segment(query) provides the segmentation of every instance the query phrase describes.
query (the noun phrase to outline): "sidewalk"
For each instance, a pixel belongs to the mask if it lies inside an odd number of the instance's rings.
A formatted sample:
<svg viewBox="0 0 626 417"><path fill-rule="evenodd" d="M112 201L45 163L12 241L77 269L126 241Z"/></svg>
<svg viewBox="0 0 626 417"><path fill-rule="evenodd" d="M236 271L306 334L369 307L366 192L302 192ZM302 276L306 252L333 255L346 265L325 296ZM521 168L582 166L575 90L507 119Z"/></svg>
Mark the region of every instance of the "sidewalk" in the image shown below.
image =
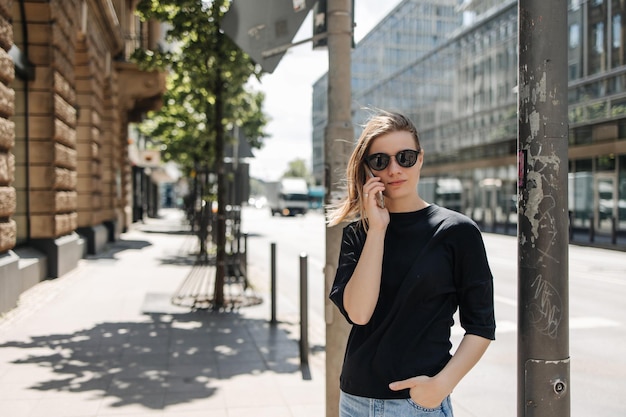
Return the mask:
<svg viewBox="0 0 626 417"><path fill-rule="evenodd" d="M145 224L135 225L117 242L110 244L105 253L82 260L77 268L61 278L42 282L23 294L18 307L0 319L0 416L5 417L154 417L321 416L325 414L324 352L312 351L309 360L310 368L301 369L297 323L281 323L272 327L268 321L267 294L259 294L264 301L259 305L242 307L230 312L194 311L171 304L171 297L192 270L193 257L187 255L196 238L183 231L182 213L176 210L163 210L161 219L148 219ZM254 271L249 271L249 278L254 287Z"/></svg>

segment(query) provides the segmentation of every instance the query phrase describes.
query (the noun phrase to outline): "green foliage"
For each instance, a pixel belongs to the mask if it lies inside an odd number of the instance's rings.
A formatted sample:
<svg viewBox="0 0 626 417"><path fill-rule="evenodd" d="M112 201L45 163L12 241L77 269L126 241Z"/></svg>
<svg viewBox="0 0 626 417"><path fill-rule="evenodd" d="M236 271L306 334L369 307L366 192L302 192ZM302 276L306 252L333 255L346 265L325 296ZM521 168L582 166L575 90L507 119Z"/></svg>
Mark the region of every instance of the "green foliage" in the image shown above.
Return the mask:
<svg viewBox="0 0 626 417"><path fill-rule="evenodd" d="M305 178L310 185L312 179L311 174L308 168L304 159L299 158L289 162L288 169L284 172L283 177Z"/></svg>
<svg viewBox="0 0 626 417"><path fill-rule="evenodd" d="M261 110L265 94L253 90L248 82L252 77L260 78L261 69L236 45L220 30L219 23L228 7L228 1L222 0L205 1L201 0L140 0L137 6L137 13L142 21L155 20L167 23L166 42L173 46L168 50L149 51L140 49L134 52L133 59L144 69L159 69L168 71L167 88L161 110L148 113L148 117L139 127L141 132L160 144L164 161L177 161L188 174L198 164L211 168L215 163L215 148L217 124L221 123L227 134L226 141L233 140L228 135L236 125L243 132L253 148L259 148L267 135L263 130L268 120ZM216 119L216 101L219 95L223 101L223 113L220 121Z"/></svg>

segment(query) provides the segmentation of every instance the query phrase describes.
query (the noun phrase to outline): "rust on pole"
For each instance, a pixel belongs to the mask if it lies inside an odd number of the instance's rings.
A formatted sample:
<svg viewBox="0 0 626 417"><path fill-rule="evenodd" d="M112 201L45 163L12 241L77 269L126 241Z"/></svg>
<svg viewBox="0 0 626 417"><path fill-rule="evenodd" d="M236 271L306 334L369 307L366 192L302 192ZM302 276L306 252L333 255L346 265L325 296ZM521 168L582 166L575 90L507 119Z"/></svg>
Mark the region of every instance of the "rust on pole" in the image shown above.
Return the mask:
<svg viewBox="0 0 626 417"><path fill-rule="evenodd" d="M568 252L569 234L567 196L568 154L567 85L567 0L520 0L519 4L518 141L519 188L518 241L518 356L517 366L518 382L518 417L566 417L570 415L569 299L568 288Z"/></svg>
<svg viewBox="0 0 626 417"><path fill-rule="evenodd" d="M327 6L328 87L328 116L324 144L326 203L328 204L344 192L340 186L345 174L348 158L354 144L351 108L351 65L352 27L351 0L328 0ZM334 305L325 296L326 340L326 417L338 417L339 385L339 377L349 329L347 322L337 312ZM325 293L329 294L337 265L342 231L341 225L326 228Z"/></svg>

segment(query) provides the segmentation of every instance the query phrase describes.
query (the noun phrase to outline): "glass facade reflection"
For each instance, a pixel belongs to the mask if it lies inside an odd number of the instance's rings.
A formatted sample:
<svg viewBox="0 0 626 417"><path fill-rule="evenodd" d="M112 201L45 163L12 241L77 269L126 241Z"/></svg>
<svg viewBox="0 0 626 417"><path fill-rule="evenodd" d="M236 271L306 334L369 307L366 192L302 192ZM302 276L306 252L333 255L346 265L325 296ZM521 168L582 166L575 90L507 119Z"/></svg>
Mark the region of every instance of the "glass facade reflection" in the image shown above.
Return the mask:
<svg viewBox="0 0 626 417"><path fill-rule="evenodd" d="M419 191L426 200L451 207L472 216L487 231L516 233L517 159L517 1L467 0L461 4L452 2L404 0L353 50L353 111L356 136L368 114L367 107L402 111L411 117L418 127L426 157ZM568 6L569 189L569 206L573 239L601 241L626 244L626 82L626 3L618 0L570 0ZM313 86L313 119L314 173L320 184L323 177L323 147L326 116L326 75ZM436 5L443 8L438 12L446 16L446 23L436 24L438 13L423 17L432 24L411 22L416 18L407 11L412 8L431 9ZM432 36L431 44L412 31L425 26L444 30Z"/></svg>
<svg viewBox="0 0 626 417"><path fill-rule="evenodd" d="M398 107L398 103L402 103L402 108L409 108L417 102L415 98L419 92L413 91L404 91L406 86L399 86L398 74L404 69L413 67L420 58L428 54L447 41L451 34L462 26L462 15L458 11L460 0L404 0L397 5L376 27L361 40L352 52L351 61L353 104L355 111L364 112L361 107ZM323 75L315 84L313 89L312 120L313 131L312 146L313 174L318 184L322 184L324 172L324 154L323 150L324 134L327 117L327 75ZM389 82L393 84L381 89L381 82ZM389 89L396 89L393 94L389 94ZM414 82L409 81L409 86L413 86Z"/></svg>

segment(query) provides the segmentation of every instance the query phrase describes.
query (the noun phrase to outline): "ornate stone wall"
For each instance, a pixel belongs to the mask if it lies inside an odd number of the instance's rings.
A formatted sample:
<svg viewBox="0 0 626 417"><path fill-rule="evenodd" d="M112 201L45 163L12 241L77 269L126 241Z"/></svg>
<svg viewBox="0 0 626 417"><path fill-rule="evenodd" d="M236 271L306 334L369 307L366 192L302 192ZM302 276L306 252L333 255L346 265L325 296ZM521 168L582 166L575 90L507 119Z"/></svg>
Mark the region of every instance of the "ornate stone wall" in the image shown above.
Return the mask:
<svg viewBox="0 0 626 417"><path fill-rule="evenodd" d="M81 35L77 46L76 65L76 82L80 112L78 127L79 162L78 167L78 222L80 227L88 227L107 220L102 212L102 172L101 138L103 103L104 98L103 85L105 56L109 53L101 40L104 36L95 29ZM93 14L87 13L87 27L96 27Z"/></svg>
<svg viewBox="0 0 626 417"><path fill-rule="evenodd" d="M154 32L142 39L139 22L133 14L135 0L0 0L0 314L13 305L20 292L42 279L57 277L73 269L85 252L96 253L109 241L114 240L130 225L132 185L129 161L127 132L129 120L138 120L150 109L158 107L165 88L163 74L142 72L126 59L134 46L154 47ZM40 252L43 264L34 275L18 269L16 259ZM158 29L158 25L150 24L143 28Z"/></svg>
<svg viewBox="0 0 626 417"><path fill-rule="evenodd" d="M76 197L77 172L76 127L76 97L74 87L74 58L75 32L77 1L56 1L48 3L37 3L25 2L27 29L29 34L28 59L35 68L35 78L30 84L28 93L29 163L30 239L52 239L72 233L77 228Z"/></svg>
<svg viewBox="0 0 626 417"><path fill-rule="evenodd" d="M122 233L128 225L126 219L124 207L129 203L124 194L124 185L128 183L129 168L127 162L127 143L126 132L121 130L123 125L119 108L119 95L117 79L117 73L111 70L106 74L104 88L104 105L102 137L102 197L104 214L110 219L114 220L113 231L116 236Z"/></svg>

